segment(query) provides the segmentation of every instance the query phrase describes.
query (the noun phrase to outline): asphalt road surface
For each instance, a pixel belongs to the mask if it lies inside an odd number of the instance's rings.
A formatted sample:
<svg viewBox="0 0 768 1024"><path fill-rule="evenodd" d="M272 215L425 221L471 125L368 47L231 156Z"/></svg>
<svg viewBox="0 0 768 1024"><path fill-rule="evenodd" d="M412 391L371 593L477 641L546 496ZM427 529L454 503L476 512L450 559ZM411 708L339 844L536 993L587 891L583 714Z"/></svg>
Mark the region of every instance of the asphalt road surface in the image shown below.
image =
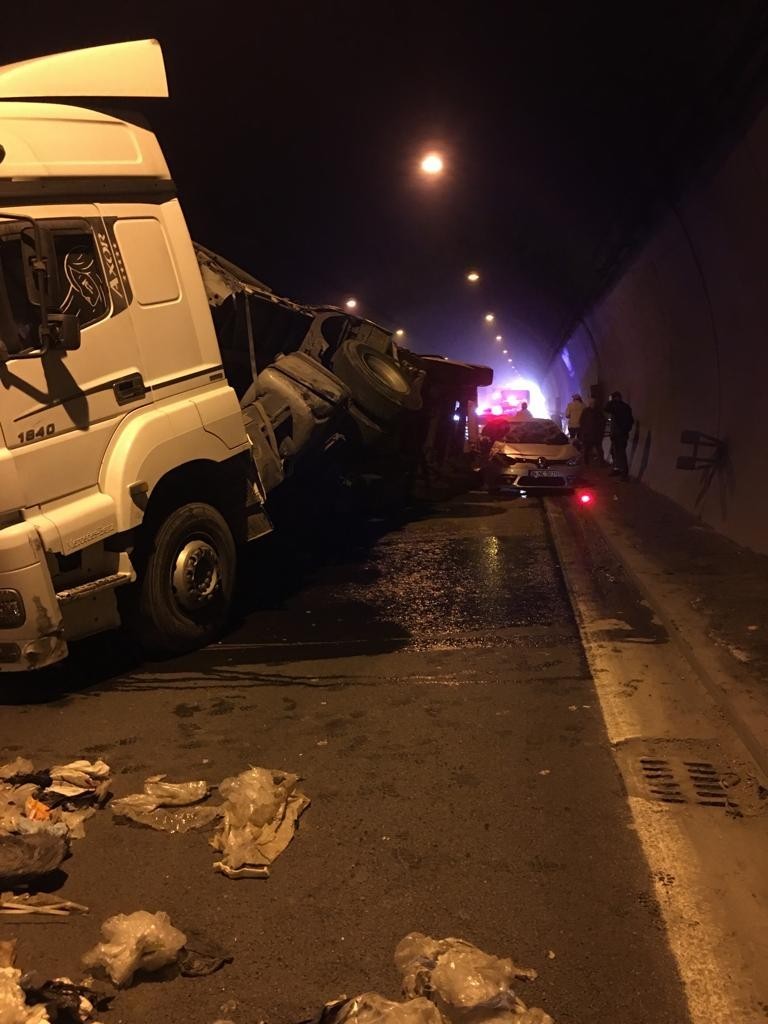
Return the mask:
<svg viewBox="0 0 768 1024"><path fill-rule="evenodd" d="M551 1013L558 1024L685 1024L685 1000L615 764L539 500L496 501L468 494L398 526L371 521L343 537L284 535L253 548L240 601L241 618L223 643L184 659L143 666L113 637L82 643L65 669L4 688L0 733L4 760L24 754L39 767L80 757L101 757L113 767L115 796L139 791L146 776L164 772L173 780L203 778L215 783L254 764L297 771L311 800L295 839L266 880L229 880L211 870L214 855L203 832L172 836L115 821L107 808L91 820L57 881L59 893L90 906L90 915L53 921L0 923L0 938L19 937L18 964L50 975L80 976L79 957L97 941L100 921L117 912L166 909L175 924L207 934L230 948L235 962L209 977L148 976L118 995L104 1022L210 1023L223 1016L242 1024L286 1024L308 1018L329 998L371 990L399 995L392 954L397 941L411 930L459 936L540 972L538 980L518 986L522 999Z"/></svg>

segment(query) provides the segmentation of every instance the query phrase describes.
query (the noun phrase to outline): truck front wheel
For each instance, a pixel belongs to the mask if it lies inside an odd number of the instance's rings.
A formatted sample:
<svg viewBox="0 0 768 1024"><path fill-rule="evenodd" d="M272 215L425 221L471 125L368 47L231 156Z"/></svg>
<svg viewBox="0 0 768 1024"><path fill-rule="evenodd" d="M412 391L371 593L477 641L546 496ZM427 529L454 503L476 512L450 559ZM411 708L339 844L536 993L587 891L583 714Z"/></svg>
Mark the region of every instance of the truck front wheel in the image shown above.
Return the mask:
<svg viewBox="0 0 768 1024"><path fill-rule="evenodd" d="M221 514L211 505L196 502L185 504L170 512L155 530L139 569L139 580L134 629L143 649L156 653L177 654L203 646L216 638L226 625L234 589L236 565L235 543L229 526Z"/></svg>

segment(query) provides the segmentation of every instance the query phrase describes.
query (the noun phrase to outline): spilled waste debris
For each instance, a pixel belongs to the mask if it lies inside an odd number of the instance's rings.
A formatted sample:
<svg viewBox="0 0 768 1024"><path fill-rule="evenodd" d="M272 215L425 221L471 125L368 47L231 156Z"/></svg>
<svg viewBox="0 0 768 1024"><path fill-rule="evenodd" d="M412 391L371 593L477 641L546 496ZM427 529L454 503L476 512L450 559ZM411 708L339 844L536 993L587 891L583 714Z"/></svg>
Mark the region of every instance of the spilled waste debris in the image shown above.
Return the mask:
<svg viewBox="0 0 768 1024"><path fill-rule="evenodd" d="M71 913L87 914L90 908L81 904L45 893L32 894L27 892L16 894L10 892L0 893L0 914L11 916L44 915L49 916L67 916Z"/></svg>
<svg viewBox="0 0 768 1024"><path fill-rule="evenodd" d="M105 920L101 927L103 940L85 954L82 960L83 966L89 969L102 968L117 988L129 985L137 971L154 972L177 962L179 954L186 942L186 935L172 925L167 913L160 911L153 914L143 910L128 914L119 914Z"/></svg>
<svg viewBox="0 0 768 1024"><path fill-rule="evenodd" d="M437 940L414 931L403 938L395 949L395 965L402 978L403 994L409 998L425 996L437 1007L444 1019L452 1024L479 1024L484 1021L497 1023L503 1021L513 1024L553 1024L552 1018L538 1008L529 1009L511 987L518 980L529 982L538 978L535 969L517 966L510 958L500 958L486 953L464 940L451 937Z"/></svg>
<svg viewBox="0 0 768 1024"><path fill-rule="evenodd" d="M70 840L83 838L85 834L84 823L108 799L111 769L104 761L79 760L36 771L31 761L20 757L0 767L0 880L11 880L15 885L50 873L58 868L70 852Z"/></svg>
<svg viewBox="0 0 768 1024"><path fill-rule="evenodd" d="M231 878L268 877L270 866L290 843L296 831L298 818L310 804L310 798L296 789L300 776L282 771L253 767L237 775L224 779L218 788L226 800L222 806L223 824L211 840L211 845L224 855L214 865L214 869Z"/></svg>
<svg viewBox="0 0 768 1024"><path fill-rule="evenodd" d="M540 1008L527 1007L511 987L516 980L533 981L538 976L535 970L518 966L509 958L498 958L461 939L449 938L437 940L416 931L405 936L395 949L395 965L401 976L404 1002L390 1000L375 992L367 992L351 998L343 997L326 1004L315 1018L301 1024L554 1024L553 1018Z"/></svg>
<svg viewBox="0 0 768 1024"><path fill-rule="evenodd" d="M210 785L202 780L179 783L165 782L166 775L155 775L145 781L143 793L130 795L111 801L112 813L119 817L124 817L156 830L172 833L184 833L210 826L221 814L221 807L202 804L211 793Z"/></svg>
<svg viewBox="0 0 768 1024"><path fill-rule="evenodd" d="M0 944L0 1024L85 1024L89 1022L96 1024L95 1011L108 1007L112 997L83 984L76 984L66 977L47 979L38 976L36 972L23 973L15 966L16 942L12 940Z"/></svg>
<svg viewBox="0 0 768 1024"><path fill-rule="evenodd" d="M152 776L145 781L144 792L114 799L111 805L114 815L157 830L173 834L203 829L222 819L209 844L223 855L213 865L215 870L232 879L268 877L271 865L290 843L295 833L299 817L310 804L310 799L297 789L299 776L288 772L253 766L235 776L225 778L217 788L225 802L215 805L206 803L213 787L203 780L175 783L165 781L166 775Z"/></svg>

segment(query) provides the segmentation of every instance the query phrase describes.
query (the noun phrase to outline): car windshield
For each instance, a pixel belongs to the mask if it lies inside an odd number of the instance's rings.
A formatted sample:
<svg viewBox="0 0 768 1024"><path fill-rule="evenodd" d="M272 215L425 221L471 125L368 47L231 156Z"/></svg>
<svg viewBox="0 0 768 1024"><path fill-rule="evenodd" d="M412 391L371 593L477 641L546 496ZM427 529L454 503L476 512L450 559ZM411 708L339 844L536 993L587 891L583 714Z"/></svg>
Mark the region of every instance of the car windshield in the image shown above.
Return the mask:
<svg viewBox="0 0 768 1024"><path fill-rule="evenodd" d="M506 441L518 444L564 445L568 443L566 436L554 422L542 419L514 422L510 423L505 436Z"/></svg>

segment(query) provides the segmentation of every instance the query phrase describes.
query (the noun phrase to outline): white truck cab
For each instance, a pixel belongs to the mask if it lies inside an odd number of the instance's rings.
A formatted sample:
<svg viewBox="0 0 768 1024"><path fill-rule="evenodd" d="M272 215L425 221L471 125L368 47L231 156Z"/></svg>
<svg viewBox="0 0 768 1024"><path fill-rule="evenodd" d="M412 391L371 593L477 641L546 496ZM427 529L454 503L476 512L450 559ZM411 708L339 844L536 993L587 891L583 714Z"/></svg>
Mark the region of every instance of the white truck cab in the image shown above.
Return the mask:
<svg viewBox="0 0 768 1024"><path fill-rule="evenodd" d="M253 300L276 301L252 279L236 280L194 249L163 154L153 133L132 120L60 102L65 97L156 97L168 95L160 44L146 40L50 56L0 69L0 673L44 667L66 657L67 641L117 626L129 616L146 646L174 653L206 642L221 631L232 595L237 545L271 530L265 500L298 452L329 436L337 411L350 406L355 378L368 396L356 412L373 437L401 406L419 407L418 388L379 337L375 347L347 339L329 368L318 352L293 350L265 369L254 358ZM239 351L226 322L217 338L218 317L244 320L249 345ZM224 363L247 368L250 350L250 368L241 388L232 387Z"/></svg>
<svg viewBox="0 0 768 1024"><path fill-rule="evenodd" d="M232 462L251 449L239 403L226 378L195 254L163 154L153 134L144 128L95 111L59 104L14 100L17 95L167 95L160 45L145 41L54 56L0 70L0 582L0 670L15 670L46 665L66 655L66 640L118 624L115 588L136 578L136 569L127 553L156 489L194 488L196 474L232 487ZM192 577L187 604L205 603L205 587L215 584L218 555L209 542L192 540L175 568L179 578ZM38 289L30 267L41 264ZM45 338L41 321L54 317Z"/></svg>

